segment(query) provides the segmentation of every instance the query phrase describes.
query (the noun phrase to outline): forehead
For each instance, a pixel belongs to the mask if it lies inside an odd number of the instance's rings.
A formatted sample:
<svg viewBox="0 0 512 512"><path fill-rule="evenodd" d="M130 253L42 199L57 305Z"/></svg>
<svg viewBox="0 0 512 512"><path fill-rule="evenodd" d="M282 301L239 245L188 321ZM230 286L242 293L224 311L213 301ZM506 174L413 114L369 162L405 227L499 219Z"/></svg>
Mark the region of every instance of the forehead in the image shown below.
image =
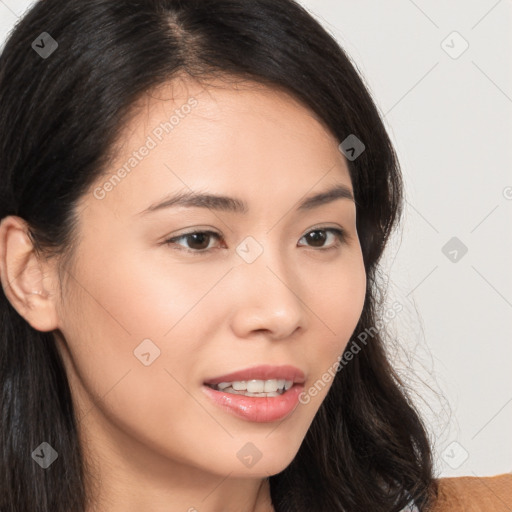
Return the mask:
<svg viewBox="0 0 512 512"><path fill-rule="evenodd" d="M115 201L133 210L153 201L163 193L177 190L204 189L247 197L249 202L252 195L266 192L268 199L297 196L297 200L316 185L321 188L342 182L350 186L350 178L345 160L338 148L338 142L317 115L284 90L246 81L210 79L207 84L180 78L149 91L136 105L117 142L116 155L102 182L124 166L123 179L108 195L108 202ZM144 154L142 158L133 154L137 151Z"/></svg>
<svg viewBox="0 0 512 512"><path fill-rule="evenodd" d="M124 128L120 132L117 145L129 150L135 148L150 134L160 146L171 146L174 140L176 146L183 147L202 143L202 150L209 146L224 146L228 144L226 136L240 144L245 135L257 136L252 146L253 150L259 140L267 140L271 148L282 143L283 154L292 142L295 151L302 154L315 153L315 157L325 149L332 156L334 144L334 155L338 157L337 142L327 126L317 114L281 87L267 85L234 77L210 78L200 82L179 74L174 80L160 85L144 94L134 106ZM274 140L275 131L280 131L280 139Z"/></svg>

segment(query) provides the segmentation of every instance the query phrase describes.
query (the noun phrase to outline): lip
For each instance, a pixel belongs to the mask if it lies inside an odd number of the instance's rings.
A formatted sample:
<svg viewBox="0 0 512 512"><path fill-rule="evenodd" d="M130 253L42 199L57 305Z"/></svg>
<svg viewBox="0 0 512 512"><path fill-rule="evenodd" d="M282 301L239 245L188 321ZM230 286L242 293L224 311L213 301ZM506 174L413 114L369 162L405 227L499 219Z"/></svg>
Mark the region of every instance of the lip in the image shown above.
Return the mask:
<svg viewBox="0 0 512 512"><path fill-rule="evenodd" d="M282 365L278 366L272 365L260 365L215 377L205 380L203 384L210 385L214 385L223 382L245 381L252 380L258 380L281 379L291 381L295 384L303 384L305 381L305 375L303 371L296 367L291 365Z"/></svg>
<svg viewBox="0 0 512 512"><path fill-rule="evenodd" d="M213 389L203 383L202 390L215 405L225 412L227 412L247 421L261 423L282 420L291 414L297 408L299 401L299 396L304 391L304 384L295 384L281 395L273 397L253 397L235 394Z"/></svg>

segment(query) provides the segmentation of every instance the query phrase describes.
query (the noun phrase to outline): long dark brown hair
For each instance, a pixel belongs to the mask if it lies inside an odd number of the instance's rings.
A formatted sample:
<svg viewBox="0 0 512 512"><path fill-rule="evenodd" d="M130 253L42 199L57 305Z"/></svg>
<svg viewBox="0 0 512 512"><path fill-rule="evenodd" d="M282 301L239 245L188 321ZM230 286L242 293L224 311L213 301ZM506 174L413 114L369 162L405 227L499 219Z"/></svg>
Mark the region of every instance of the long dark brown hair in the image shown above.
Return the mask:
<svg viewBox="0 0 512 512"><path fill-rule="evenodd" d="M76 244L76 204L110 165L112 149L138 98L183 72L200 81L215 76L237 77L284 89L316 113L340 142L353 134L366 145L362 154L348 163L357 206L357 224L367 277L366 301L354 335L375 328L363 349L337 374L294 460L281 472L269 478L273 504L277 512L399 511L413 498L420 511L428 510L436 489L429 438L405 388L386 358L381 329L375 330L380 314L378 262L402 211L402 184L398 160L376 107L355 66L330 34L300 5L291 0L46 0L36 2L12 30L0 57L0 219L13 214L26 220L36 250L49 257L69 255ZM40 332L31 327L0 291L0 508L2 512L84 512L86 504L84 457L78 438L77 424L66 374L51 332ZM53 465L43 472L30 455L43 440L54 447L63 463ZM41 39L48 53L45 57L32 44Z"/></svg>

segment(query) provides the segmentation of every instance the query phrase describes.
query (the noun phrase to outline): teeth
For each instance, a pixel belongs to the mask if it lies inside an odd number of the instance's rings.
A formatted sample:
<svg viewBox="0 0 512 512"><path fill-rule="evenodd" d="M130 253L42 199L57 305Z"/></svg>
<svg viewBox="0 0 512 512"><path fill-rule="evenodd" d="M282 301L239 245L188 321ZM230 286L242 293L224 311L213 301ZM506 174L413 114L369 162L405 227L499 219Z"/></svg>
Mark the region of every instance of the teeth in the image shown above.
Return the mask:
<svg viewBox="0 0 512 512"><path fill-rule="evenodd" d="M266 381L265 384L265 391L273 391L273 385L271 389L267 384L267 383L272 382L276 382L276 385L278 389L282 389L285 388L286 382L284 379L279 379L281 380L273 381ZM268 386L268 390L267 388Z"/></svg>
<svg viewBox="0 0 512 512"><path fill-rule="evenodd" d="M260 380L252 379L254 380L244 381L224 382L211 386L215 389L222 390L236 394L243 394L247 396L277 396L283 393L292 387L294 381L287 381L284 379L278 379Z"/></svg>

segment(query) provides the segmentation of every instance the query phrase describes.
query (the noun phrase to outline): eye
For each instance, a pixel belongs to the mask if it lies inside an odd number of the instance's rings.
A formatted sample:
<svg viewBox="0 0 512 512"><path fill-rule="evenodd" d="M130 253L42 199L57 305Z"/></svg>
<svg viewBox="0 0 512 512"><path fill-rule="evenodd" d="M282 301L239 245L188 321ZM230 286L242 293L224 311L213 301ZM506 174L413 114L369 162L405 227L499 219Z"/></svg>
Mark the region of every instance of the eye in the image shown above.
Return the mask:
<svg viewBox="0 0 512 512"><path fill-rule="evenodd" d="M168 239L164 243L169 245L176 244L177 241L182 240L186 240L192 244L192 245L183 249L187 252L197 254L201 254L206 252L210 252L209 244L208 242L212 236L218 239L222 238L218 233L211 231L195 231L193 232L186 233L179 236Z"/></svg>
<svg viewBox="0 0 512 512"><path fill-rule="evenodd" d="M323 244L327 238L325 234L317 235L320 233L328 233L334 236L336 242L326 247L320 247L319 250L327 251L327 250L339 248L341 244L346 241L345 232L341 228L319 227L311 230L302 237L308 239L309 242L313 242L315 244ZM313 245L313 247L318 247L317 245Z"/></svg>
<svg viewBox="0 0 512 512"><path fill-rule="evenodd" d="M195 231L187 233L167 239L163 243L167 245L182 245L176 242L183 240L188 241L188 247L180 248L176 248L195 255L199 255L211 252L210 242L212 237L218 239L222 239L221 235L213 231ZM305 238L310 243L315 244L309 247L317 248L321 251L325 251L338 248L346 239L344 230L339 228L325 227L318 227L306 233L301 239ZM337 241L324 248L323 245L328 237L324 233L332 234Z"/></svg>

